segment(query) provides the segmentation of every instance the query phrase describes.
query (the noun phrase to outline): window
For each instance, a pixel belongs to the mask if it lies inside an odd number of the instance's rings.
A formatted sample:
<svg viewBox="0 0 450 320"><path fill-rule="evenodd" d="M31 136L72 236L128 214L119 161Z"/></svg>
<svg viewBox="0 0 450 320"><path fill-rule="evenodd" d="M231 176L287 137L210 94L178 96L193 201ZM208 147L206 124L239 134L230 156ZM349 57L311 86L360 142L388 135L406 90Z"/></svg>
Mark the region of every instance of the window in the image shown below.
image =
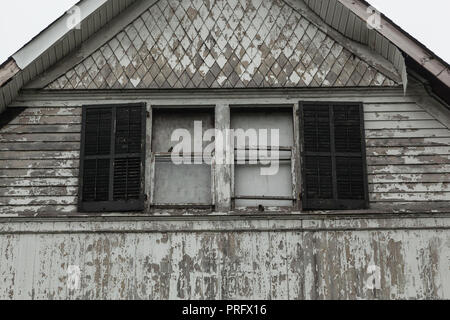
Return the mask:
<svg viewBox="0 0 450 320"><path fill-rule="evenodd" d="M204 140L205 132L210 129L214 129L214 107L204 107L200 108L190 107L173 107L167 106L163 107L153 106L152 111L152 149L153 183L151 202L152 208L200 208L211 209L214 203L213 196L213 167L210 156L205 156L202 151L215 140L210 141ZM171 156L175 153L180 156L181 163L174 163ZM185 146L183 150L177 148L181 144Z"/></svg>
<svg viewBox="0 0 450 320"><path fill-rule="evenodd" d="M301 103L302 139L302 171L303 189L302 206L304 210L332 209L362 209L368 207L368 194L365 152L364 119L361 104L331 104Z"/></svg>
<svg viewBox="0 0 450 320"><path fill-rule="evenodd" d="M80 177L79 210L83 212L108 211L136 211L144 209L143 183L145 144L145 108L142 104L134 105L100 106L84 106L82 118L82 136L80 166Z"/></svg>
<svg viewBox="0 0 450 320"><path fill-rule="evenodd" d="M257 207L260 211L266 208L292 208L296 200L294 196L294 184L292 171L295 155L293 151L294 142L293 113L292 105L272 106L238 106L231 108L231 126L234 136L234 150L235 156L233 172L234 181L233 208Z"/></svg>
<svg viewBox="0 0 450 320"><path fill-rule="evenodd" d="M82 119L82 139L80 165L79 210L85 212L140 211L158 209L187 209L214 210L215 206L220 210L278 211L291 210L334 210L363 209L369 206L362 105L353 103L317 103L305 102L297 104L220 105L198 106L153 106L148 108L143 104L83 106ZM225 138L223 152L215 150L216 133Z"/></svg>

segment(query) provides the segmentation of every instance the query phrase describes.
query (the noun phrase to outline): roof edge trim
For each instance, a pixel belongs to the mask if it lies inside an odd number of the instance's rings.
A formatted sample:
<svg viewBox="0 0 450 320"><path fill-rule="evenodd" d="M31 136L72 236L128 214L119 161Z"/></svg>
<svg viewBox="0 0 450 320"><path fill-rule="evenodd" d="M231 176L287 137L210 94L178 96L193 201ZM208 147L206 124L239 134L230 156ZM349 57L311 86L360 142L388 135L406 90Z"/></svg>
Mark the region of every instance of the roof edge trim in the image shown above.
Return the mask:
<svg viewBox="0 0 450 320"><path fill-rule="evenodd" d="M22 70L32 63L36 59L65 35L74 29L69 20L72 17L66 13L48 27L34 38L26 45L17 51L12 57L15 61L18 67ZM83 0L75 5L79 7L80 17L80 23L109 0Z"/></svg>
<svg viewBox="0 0 450 320"><path fill-rule="evenodd" d="M14 59L10 58L8 60L3 63L0 67L0 87L4 85L3 84L7 82L15 75L22 70L17 66L17 65Z"/></svg>
<svg viewBox="0 0 450 320"><path fill-rule="evenodd" d="M384 14L381 17L381 28L377 29L378 32L407 54L447 86L450 87L450 66L430 50L407 33L400 27L387 18ZM337 0L351 11L366 22L368 20L372 13L367 10L370 6L368 2L360 0Z"/></svg>

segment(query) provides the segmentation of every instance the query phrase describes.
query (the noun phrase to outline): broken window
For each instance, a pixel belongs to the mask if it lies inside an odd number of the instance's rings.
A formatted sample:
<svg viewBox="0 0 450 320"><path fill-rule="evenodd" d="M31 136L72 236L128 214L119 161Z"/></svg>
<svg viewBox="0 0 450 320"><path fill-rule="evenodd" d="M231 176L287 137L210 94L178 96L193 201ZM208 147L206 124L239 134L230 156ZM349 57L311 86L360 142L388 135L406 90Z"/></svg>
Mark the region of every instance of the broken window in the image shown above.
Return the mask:
<svg viewBox="0 0 450 320"><path fill-rule="evenodd" d="M145 151L145 108L142 104L134 105L94 106L84 106L82 118L82 136L80 170L79 211L134 211L143 210L144 205L143 186L143 179L144 167L143 162Z"/></svg>
<svg viewBox="0 0 450 320"><path fill-rule="evenodd" d="M206 131L214 129L214 108L205 107L201 108L153 107L152 122L152 162L154 175L153 180L152 206L156 208L198 207L211 208L213 204L213 178L212 153L208 155L203 152L215 140L211 137L210 141L204 139Z"/></svg>
<svg viewBox="0 0 450 320"><path fill-rule="evenodd" d="M302 206L304 210L325 209L363 209L368 207L368 195L365 150L364 117L361 104L325 104L303 103L301 107L301 118L303 130L303 146L302 163L303 191Z"/></svg>
<svg viewBox="0 0 450 320"><path fill-rule="evenodd" d="M260 210L273 207L292 207L294 203L292 170L294 137L293 130L293 111L292 106L267 106L247 107L243 106L231 108L231 126L234 136L234 164L233 173L234 181L233 204L234 208L251 207L256 207Z"/></svg>

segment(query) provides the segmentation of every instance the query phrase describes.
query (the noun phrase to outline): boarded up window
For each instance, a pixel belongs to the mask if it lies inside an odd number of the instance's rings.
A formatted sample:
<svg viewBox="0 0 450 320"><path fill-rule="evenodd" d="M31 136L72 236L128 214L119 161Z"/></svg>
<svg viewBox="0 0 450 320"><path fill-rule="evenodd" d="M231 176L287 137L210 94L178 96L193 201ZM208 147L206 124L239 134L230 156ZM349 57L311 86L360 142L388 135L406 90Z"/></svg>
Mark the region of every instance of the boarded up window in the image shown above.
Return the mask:
<svg viewBox="0 0 450 320"><path fill-rule="evenodd" d="M152 158L154 170L152 206L158 208L187 207L200 207L211 208L213 204L212 189L213 178L211 161L211 157L203 157L203 150L214 141L213 137L209 142L203 139L206 131L214 128L214 109L209 107L197 108L188 107L184 109L173 107L153 107L152 142ZM172 153L178 150L177 155L183 158L181 163L175 163L172 159ZM187 146L183 150L179 149L180 144ZM190 140L185 141L184 135ZM180 133L174 135L174 131Z"/></svg>
<svg viewBox="0 0 450 320"><path fill-rule="evenodd" d="M303 151L302 155L303 189L302 207L306 210L321 209L362 209L368 207L368 199L365 152L365 146L362 105L356 104L319 104L303 103L301 107L301 118L303 130Z"/></svg>
<svg viewBox="0 0 450 320"><path fill-rule="evenodd" d="M231 109L231 127L235 135L234 140L235 161L234 170L234 190L233 201L234 207L289 207L293 206L292 151L294 141L293 136L293 120L292 107L281 106L277 107L271 106L256 106L254 107L235 107ZM278 138L273 137L273 130L278 130Z"/></svg>
<svg viewBox="0 0 450 320"><path fill-rule="evenodd" d="M144 199L143 192L143 160L145 148L145 109L143 105L115 106L84 106L83 111L83 122L80 169L80 192L79 207L80 211L134 211L143 210Z"/></svg>

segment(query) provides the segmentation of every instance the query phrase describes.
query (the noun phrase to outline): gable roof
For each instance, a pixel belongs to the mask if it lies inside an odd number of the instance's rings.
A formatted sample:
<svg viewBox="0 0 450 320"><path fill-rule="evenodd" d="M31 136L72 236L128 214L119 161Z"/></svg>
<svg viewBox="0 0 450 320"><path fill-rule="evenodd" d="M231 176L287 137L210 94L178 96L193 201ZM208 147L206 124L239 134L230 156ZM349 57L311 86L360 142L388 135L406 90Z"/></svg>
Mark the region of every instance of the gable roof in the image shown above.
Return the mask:
<svg viewBox="0 0 450 320"><path fill-rule="evenodd" d="M206 88L317 87L398 86L401 82L401 78L394 66L380 56L376 59L373 54L365 54L355 45L350 45L343 37L331 34L311 21L306 14L298 11L284 1L262 0L245 0L205 2L197 0L181 0L177 1L159 1L132 21L108 42L100 44L99 48L84 60L68 70L61 68L55 75L62 74L50 83L48 78L35 81L27 87L51 89L133 89Z"/></svg>
<svg viewBox="0 0 450 320"><path fill-rule="evenodd" d="M6 62L0 68L0 110L4 109L17 95L20 89L38 77L45 77L47 70L72 54L72 65L78 64L96 49L86 47L84 43L89 38L93 36L101 29L111 29L103 34L105 42L113 37L124 25L120 25L120 21L131 21L157 1L153 0L83 0L76 4L83 8L82 13L81 30L70 30L66 24L67 15L62 16L18 51ZM406 67L417 71L427 79L432 87L446 102L450 104L450 66L445 62L383 15L381 21L383 28L379 30L369 30L364 22L368 15L367 8L371 5L362 0L297 0L284 0L291 6L300 12L307 14L306 6L315 13L316 17L309 15L313 22L329 34L342 34L355 41L366 45L373 50L379 53L393 64L406 80ZM128 20L122 16L128 16Z"/></svg>

